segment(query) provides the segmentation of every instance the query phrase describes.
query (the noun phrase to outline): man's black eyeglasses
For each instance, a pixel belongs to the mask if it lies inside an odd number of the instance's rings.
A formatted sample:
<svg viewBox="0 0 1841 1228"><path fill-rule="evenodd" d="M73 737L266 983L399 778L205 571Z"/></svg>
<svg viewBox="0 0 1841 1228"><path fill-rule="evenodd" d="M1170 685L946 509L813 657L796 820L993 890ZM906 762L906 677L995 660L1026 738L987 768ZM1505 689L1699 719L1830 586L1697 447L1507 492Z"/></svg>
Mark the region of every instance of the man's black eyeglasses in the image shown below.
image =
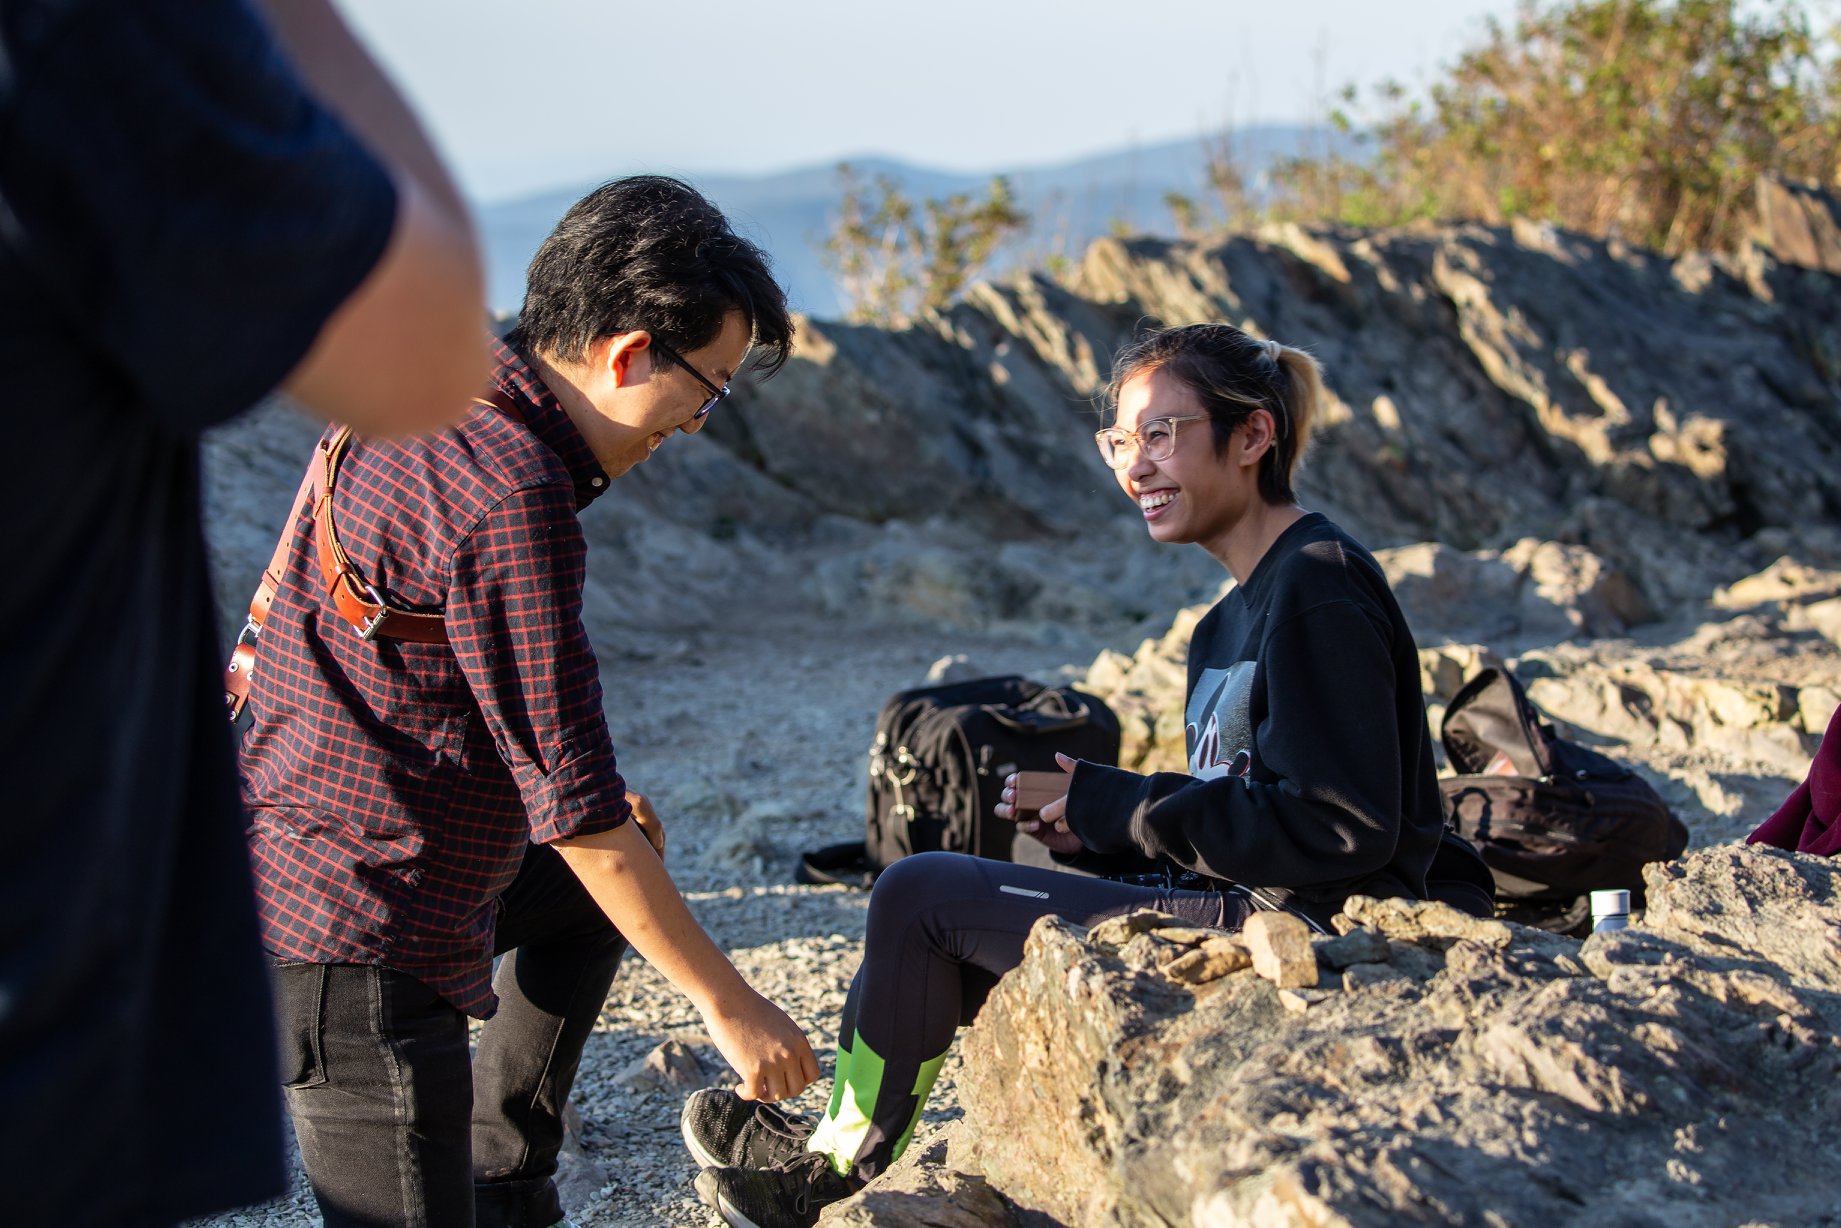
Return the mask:
<svg viewBox="0 0 1841 1228"><path fill-rule="evenodd" d="M692 376L712 394L693 415L693 420L699 420L705 417L724 399L730 394L731 388L727 383L719 387L710 381L670 346L654 335L650 343L670 360Z"/></svg>

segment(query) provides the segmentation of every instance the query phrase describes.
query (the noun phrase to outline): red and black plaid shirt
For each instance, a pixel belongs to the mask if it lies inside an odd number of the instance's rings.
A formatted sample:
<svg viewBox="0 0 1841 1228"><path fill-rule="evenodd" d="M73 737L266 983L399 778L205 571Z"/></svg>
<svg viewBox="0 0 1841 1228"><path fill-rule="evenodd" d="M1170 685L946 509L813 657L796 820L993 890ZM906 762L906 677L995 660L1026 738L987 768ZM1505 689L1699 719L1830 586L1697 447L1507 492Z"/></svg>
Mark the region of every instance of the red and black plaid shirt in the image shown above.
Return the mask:
<svg viewBox="0 0 1841 1228"><path fill-rule="evenodd" d="M586 544L576 515L609 481L555 398L519 355L501 345L495 382L519 403L523 420L483 405L433 439L399 443L354 442L339 470L334 506L339 535L355 565L394 606L444 613L449 646L361 639L329 602L306 517L298 520L287 570L261 635L242 758L243 785L266 947L276 958L386 966L413 974L470 1015L485 1017L496 1007L489 967L498 897L516 876L526 845L599 832L623 823L630 814L604 715L597 663L581 620Z"/></svg>

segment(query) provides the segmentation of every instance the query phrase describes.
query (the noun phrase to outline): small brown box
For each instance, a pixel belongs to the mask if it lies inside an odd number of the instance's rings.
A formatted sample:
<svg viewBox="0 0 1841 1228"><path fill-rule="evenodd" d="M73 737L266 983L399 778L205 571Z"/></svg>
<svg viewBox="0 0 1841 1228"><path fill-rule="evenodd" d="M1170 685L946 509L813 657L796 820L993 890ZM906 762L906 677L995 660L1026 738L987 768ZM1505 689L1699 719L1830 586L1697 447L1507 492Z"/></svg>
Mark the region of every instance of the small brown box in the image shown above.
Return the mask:
<svg viewBox="0 0 1841 1228"><path fill-rule="evenodd" d="M1025 771L1015 773L1015 798L1013 806L1017 818L1033 817L1042 807L1066 795L1071 774L1061 771Z"/></svg>

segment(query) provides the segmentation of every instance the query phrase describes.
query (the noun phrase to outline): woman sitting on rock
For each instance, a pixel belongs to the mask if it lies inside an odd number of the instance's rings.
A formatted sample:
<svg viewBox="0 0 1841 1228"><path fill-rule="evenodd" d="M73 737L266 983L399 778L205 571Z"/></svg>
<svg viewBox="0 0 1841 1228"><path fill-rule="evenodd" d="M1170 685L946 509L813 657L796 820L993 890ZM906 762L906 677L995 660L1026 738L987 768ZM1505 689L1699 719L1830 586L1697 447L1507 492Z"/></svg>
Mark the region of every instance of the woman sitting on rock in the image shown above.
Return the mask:
<svg viewBox="0 0 1841 1228"><path fill-rule="evenodd" d="M1308 354L1216 323L1169 329L1144 337L1118 358L1110 394L1117 423L1097 433L1098 448L1157 542L1203 546L1238 581L1195 628L1189 652L1186 719L1189 773L1138 773L1063 758L1067 793L1018 823L1079 875L937 851L901 859L880 876L870 901L863 960L846 999L830 1105L817 1127L719 1089L696 1093L684 1107L684 1139L701 1165L697 1191L732 1225L813 1225L821 1210L884 1170L905 1147L957 1027L970 1022L1001 974L1018 964L1032 924L1051 913L1083 925L1150 908L1195 925L1235 930L1258 908L1287 908L1322 928L1350 894L1421 898L1444 825L1414 641L1375 558L1331 521L1297 506L1291 481L1322 399L1318 365ZM1010 787L997 815L1013 819Z"/></svg>

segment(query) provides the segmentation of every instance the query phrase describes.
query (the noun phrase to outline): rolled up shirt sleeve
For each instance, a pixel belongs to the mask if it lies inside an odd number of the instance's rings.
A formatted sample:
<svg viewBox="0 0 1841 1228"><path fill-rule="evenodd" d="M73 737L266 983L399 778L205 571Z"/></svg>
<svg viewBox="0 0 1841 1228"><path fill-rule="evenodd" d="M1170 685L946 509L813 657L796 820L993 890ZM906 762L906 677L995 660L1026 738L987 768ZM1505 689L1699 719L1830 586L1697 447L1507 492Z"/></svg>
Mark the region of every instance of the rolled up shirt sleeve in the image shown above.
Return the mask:
<svg viewBox="0 0 1841 1228"><path fill-rule="evenodd" d="M548 484L513 492L489 511L456 550L452 563L446 616L449 639L497 748L513 775L526 809L533 842L544 843L611 830L627 820L631 812L605 718L598 666L581 619L586 549L570 489Z"/></svg>

